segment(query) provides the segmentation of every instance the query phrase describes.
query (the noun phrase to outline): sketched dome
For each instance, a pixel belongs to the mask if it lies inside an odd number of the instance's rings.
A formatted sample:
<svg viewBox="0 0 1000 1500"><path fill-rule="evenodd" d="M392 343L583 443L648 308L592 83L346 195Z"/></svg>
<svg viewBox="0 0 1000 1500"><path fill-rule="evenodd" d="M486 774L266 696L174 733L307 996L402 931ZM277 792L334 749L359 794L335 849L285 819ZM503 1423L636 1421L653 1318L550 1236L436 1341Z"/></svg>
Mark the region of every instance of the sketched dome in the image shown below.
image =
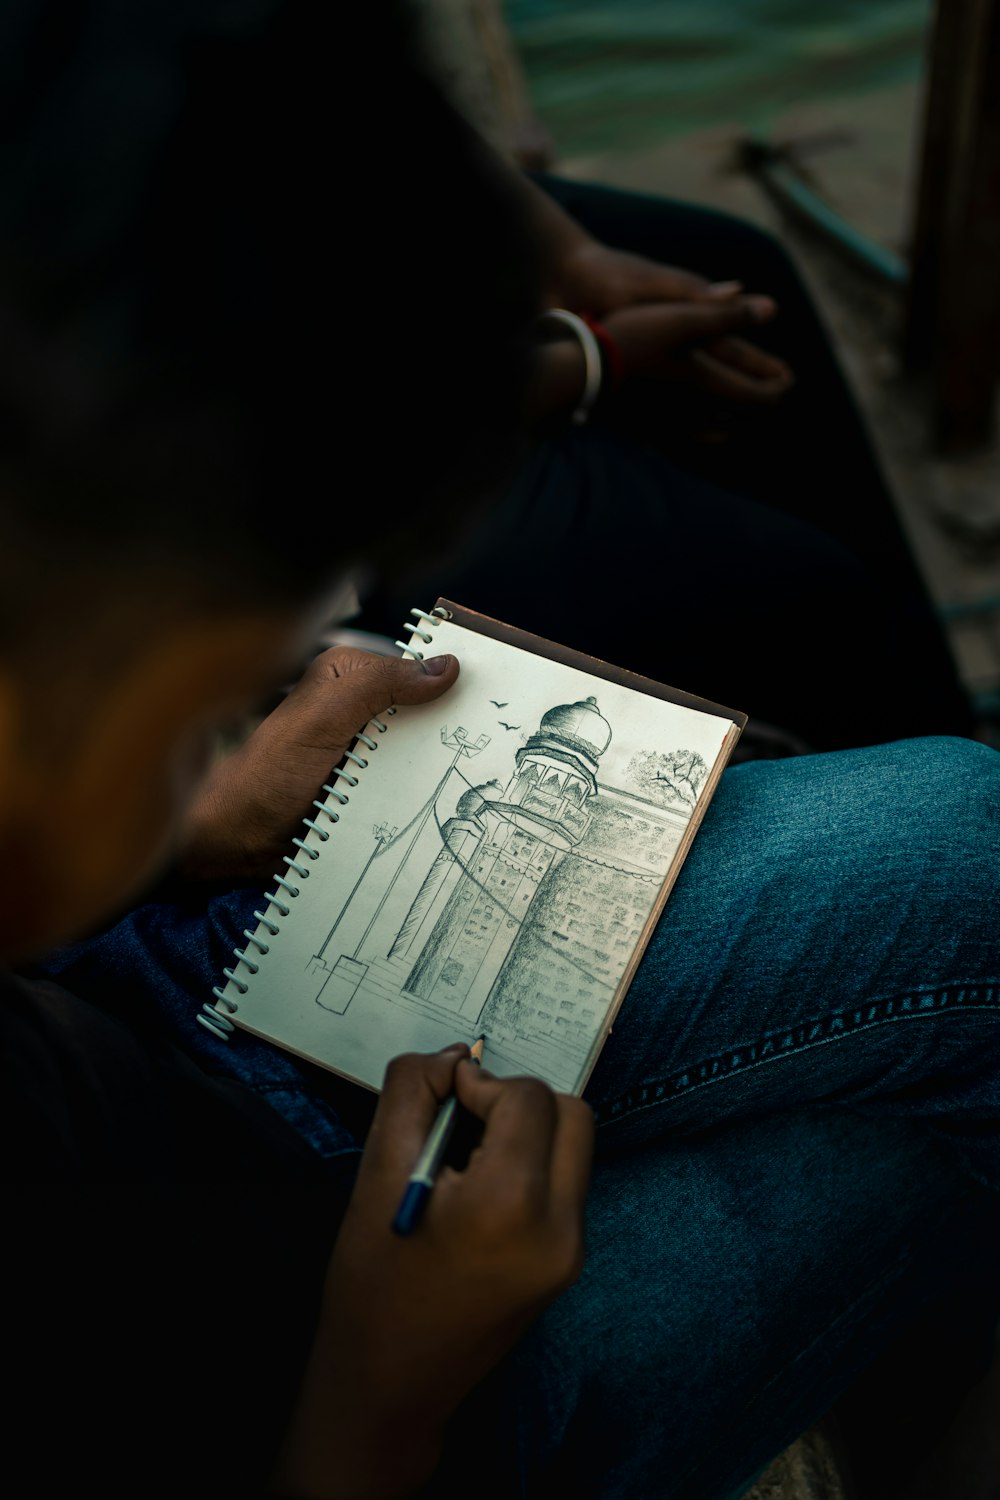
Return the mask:
<svg viewBox="0 0 1000 1500"><path fill-rule="evenodd" d="M461 818L473 818L487 801L498 800L501 789L498 782L494 780L484 784L470 788L461 795L456 806L456 815Z"/></svg>
<svg viewBox="0 0 1000 1500"><path fill-rule="evenodd" d="M593 696L579 702L553 707L542 717L539 729L539 736L551 736L583 751L594 759L599 758L607 748L612 734L611 727L599 712L596 700Z"/></svg>

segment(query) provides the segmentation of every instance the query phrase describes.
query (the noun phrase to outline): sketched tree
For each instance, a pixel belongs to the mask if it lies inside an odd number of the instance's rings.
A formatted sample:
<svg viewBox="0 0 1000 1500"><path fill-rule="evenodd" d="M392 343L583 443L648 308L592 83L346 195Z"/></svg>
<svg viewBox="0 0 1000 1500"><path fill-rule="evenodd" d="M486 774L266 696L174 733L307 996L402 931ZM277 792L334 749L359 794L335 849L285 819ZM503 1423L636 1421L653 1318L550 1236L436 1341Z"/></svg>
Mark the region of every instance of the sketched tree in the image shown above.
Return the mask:
<svg viewBox="0 0 1000 1500"><path fill-rule="evenodd" d="M637 787L646 792L659 804L665 806L679 803L690 808L694 807L699 791L707 776L708 766L703 757L694 750L677 749L669 752L640 751L633 756L626 769L626 775Z"/></svg>

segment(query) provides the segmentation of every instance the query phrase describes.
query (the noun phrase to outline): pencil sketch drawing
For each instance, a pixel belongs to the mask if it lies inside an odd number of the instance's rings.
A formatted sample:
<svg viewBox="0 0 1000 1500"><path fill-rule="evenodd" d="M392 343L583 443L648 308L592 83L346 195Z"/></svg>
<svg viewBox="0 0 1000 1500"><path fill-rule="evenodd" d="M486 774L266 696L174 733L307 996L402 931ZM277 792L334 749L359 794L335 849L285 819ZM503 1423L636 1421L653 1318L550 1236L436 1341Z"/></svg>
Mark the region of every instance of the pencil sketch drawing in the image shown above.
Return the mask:
<svg viewBox="0 0 1000 1500"><path fill-rule="evenodd" d="M681 804L693 809L708 773L708 764L697 751L677 750L669 753L643 751L637 753L629 763L626 774L636 786L644 790L661 806Z"/></svg>
<svg viewBox="0 0 1000 1500"><path fill-rule="evenodd" d="M475 781L473 763L492 738L459 730L441 730L442 768L433 792L403 829L374 825L370 852L307 971L317 979L316 1004L337 1017L356 1001L409 1007L445 1021L455 1036L487 1033L491 1057L549 1078L558 1087L572 1088L596 1041L692 813L709 768L700 753L682 748L637 748L610 786L599 775L614 734L593 696L550 708L516 749L503 738L488 758L490 771L497 768L497 748L507 760L506 773ZM337 942L349 928L352 942Z"/></svg>

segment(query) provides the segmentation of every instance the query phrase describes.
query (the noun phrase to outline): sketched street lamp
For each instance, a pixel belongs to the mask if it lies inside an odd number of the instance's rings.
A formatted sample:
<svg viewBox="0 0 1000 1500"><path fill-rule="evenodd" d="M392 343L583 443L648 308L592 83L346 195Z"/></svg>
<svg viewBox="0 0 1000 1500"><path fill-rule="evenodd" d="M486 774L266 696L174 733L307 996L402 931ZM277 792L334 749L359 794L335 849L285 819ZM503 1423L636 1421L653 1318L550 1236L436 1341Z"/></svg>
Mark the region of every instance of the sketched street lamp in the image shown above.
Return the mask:
<svg viewBox="0 0 1000 1500"><path fill-rule="evenodd" d="M472 757L481 752L490 742L490 737L481 733L475 741L470 740L465 729L459 726L450 734L445 726L441 731L441 740L444 745L455 750L454 756L434 790L416 824L410 842L355 951L357 955L382 910L398 879L451 774L463 756Z"/></svg>
<svg viewBox="0 0 1000 1500"><path fill-rule="evenodd" d="M353 955L342 955L333 966L323 959L326 948L359 889L373 861L397 833L383 824L374 827L375 846L353 886L322 946L308 965L312 972L322 972L325 976L316 998L318 1004L339 1013L343 1013L367 972L368 965L359 961L359 956L415 846L452 772L462 758L478 755L490 742L490 736L482 733L473 741L464 727L459 726L450 732L444 726L441 731L441 743L455 752L416 821L410 841L354 950ZM338 997L321 998L331 979L335 979L334 989Z"/></svg>
<svg viewBox="0 0 1000 1500"><path fill-rule="evenodd" d="M456 765L462 753L472 756L476 755L490 743L490 737L481 733L475 741L470 741L467 731L459 725L450 735L446 727L441 729L441 739L443 744L450 748L455 748L457 753L452 763L452 767Z"/></svg>
<svg viewBox="0 0 1000 1500"><path fill-rule="evenodd" d="M396 828L383 823L373 826L375 842L373 849L357 878L334 923L315 957L322 957L328 945L375 858L379 855L384 845L396 835Z"/></svg>

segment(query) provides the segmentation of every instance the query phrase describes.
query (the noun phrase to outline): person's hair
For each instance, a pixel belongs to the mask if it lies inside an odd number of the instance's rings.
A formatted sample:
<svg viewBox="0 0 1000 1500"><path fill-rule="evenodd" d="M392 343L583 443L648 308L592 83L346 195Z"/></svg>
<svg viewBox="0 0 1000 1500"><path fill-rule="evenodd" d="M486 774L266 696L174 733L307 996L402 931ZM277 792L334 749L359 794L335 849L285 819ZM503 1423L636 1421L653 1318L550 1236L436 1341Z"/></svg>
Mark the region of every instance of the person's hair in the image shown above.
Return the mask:
<svg viewBox="0 0 1000 1500"><path fill-rule="evenodd" d="M261 0L24 0L4 17L0 70L0 650L37 614L80 607L80 580L111 569L137 586L160 575L227 609L236 599L282 607L360 559L380 567L448 535L458 514L497 483L516 454L532 323L538 308L536 249L501 175L425 73L405 11L391 3L345 7Z"/></svg>

